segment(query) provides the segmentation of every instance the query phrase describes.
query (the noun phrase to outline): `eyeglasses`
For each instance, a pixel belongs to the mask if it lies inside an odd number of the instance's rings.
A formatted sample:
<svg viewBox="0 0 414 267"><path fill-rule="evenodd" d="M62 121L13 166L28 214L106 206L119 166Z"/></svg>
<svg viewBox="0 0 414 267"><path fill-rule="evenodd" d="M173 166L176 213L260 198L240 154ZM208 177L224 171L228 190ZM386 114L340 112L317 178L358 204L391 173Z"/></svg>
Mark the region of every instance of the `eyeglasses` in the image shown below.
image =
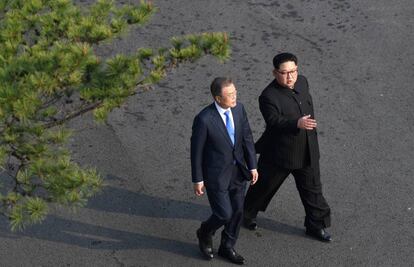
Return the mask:
<svg viewBox="0 0 414 267"><path fill-rule="evenodd" d="M276 72L277 72L283 76L287 76L289 75L293 76L293 75L297 74L298 69L294 69L296 70L286 71L282 71L276 70Z"/></svg>

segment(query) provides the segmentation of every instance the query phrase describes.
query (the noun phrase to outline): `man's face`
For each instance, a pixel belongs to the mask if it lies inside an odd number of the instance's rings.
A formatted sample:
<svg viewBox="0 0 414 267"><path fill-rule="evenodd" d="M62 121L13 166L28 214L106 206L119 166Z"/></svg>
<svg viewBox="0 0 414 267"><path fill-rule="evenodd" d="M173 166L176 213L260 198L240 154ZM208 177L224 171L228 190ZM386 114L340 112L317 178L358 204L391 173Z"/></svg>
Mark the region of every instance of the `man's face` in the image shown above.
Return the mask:
<svg viewBox="0 0 414 267"><path fill-rule="evenodd" d="M274 69L273 73L277 81L281 86L293 89L298 77L297 65L292 61L288 61L283 63L279 66L279 69Z"/></svg>
<svg viewBox="0 0 414 267"><path fill-rule="evenodd" d="M236 105L237 95L237 91L233 83L229 85L224 87L223 86L221 96L216 96L216 102L224 109L230 108L234 108Z"/></svg>

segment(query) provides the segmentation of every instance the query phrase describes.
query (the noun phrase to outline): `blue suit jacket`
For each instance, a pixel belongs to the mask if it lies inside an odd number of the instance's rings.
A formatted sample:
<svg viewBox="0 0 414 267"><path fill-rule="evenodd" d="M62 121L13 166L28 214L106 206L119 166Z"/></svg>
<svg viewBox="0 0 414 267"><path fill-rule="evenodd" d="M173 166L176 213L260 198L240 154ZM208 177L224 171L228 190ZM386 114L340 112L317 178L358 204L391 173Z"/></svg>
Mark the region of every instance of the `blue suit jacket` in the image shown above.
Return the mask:
<svg viewBox="0 0 414 267"><path fill-rule="evenodd" d="M228 188L232 174L232 170L235 162L242 171L257 169L257 164L253 138L245 110L242 104L238 102L235 107L231 109L235 128L235 142L234 147L231 141L224 123L218 111L213 103L202 110L195 118L193 123L191 141L191 156L192 182L199 182L203 181L207 189L220 190L225 190Z"/></svg>

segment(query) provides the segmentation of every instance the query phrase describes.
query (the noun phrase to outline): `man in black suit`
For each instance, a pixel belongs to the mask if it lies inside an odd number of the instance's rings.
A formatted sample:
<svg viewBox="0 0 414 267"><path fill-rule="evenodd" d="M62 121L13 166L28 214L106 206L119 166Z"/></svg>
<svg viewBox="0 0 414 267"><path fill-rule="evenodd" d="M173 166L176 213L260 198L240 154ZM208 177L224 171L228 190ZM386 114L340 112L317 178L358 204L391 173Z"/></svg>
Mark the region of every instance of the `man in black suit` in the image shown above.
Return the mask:
<svg viewBox="0 0 414 267"><path fill-rule="evenodd" d="M288 53L283 53L275 56L273 60L274 69L273 74L275 78L263 91L259 98L259 105L266 124L266 128L262 136L256 144L256 149L259 154L258 171L261 177L259 181L254 187L250 187L246 196L244 210L244 225L254 231L257 227L256 217L259 211L265 211L270 201L289 174L293 175L306 214L305 219L306 234L323 241L331 241L331 237L325 229L330 226L330 209L322 193L322 186L320 181L319 160L319 151L316 127L317 123L314 117L313 103L309 90L307 79L298 73L297 59L295 55Z"/></svg>
<svg viewBox="0 0 414 267"><path fill-rule="evenodd" d="M207 259L213 259L212 237L219 228L224 225L224 229L221 235L221 241L218 254L236 264L244 264L244 258L235 252L234 248L243 218L243 206L247 180L254 184L258 178L256 156L253 139L245 110L242 104L237 102L237 91L231 79L219 77L214 80L211 85L211 92L214 99L213 103L202 110L195 118L193 123L191 141L191 157L192 179L195 195L200 196L204 194L203 188L205 187L212 211L212 215L205 221L201 223L201 227L197 231L200 250Z"/></svg>

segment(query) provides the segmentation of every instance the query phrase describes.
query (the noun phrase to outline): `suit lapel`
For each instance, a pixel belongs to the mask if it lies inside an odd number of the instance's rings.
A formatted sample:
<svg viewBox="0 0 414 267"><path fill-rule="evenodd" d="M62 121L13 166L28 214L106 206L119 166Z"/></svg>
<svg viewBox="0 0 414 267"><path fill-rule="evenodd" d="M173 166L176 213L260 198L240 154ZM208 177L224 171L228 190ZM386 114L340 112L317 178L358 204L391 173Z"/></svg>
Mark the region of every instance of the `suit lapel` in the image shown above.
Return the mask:
<svg viewBox="0 0 414 267"><path fill-rule="evenodd" d="M228 133L225 125L217 109L213 103L211 106L211 114L212 120L214 124L222 134L227 142L232 148L233 146L232 142ZM234 114L232 115L234 116ZM234 117L233 118L234 121ZM235 129L237 129L236 127Z"/></svg>

